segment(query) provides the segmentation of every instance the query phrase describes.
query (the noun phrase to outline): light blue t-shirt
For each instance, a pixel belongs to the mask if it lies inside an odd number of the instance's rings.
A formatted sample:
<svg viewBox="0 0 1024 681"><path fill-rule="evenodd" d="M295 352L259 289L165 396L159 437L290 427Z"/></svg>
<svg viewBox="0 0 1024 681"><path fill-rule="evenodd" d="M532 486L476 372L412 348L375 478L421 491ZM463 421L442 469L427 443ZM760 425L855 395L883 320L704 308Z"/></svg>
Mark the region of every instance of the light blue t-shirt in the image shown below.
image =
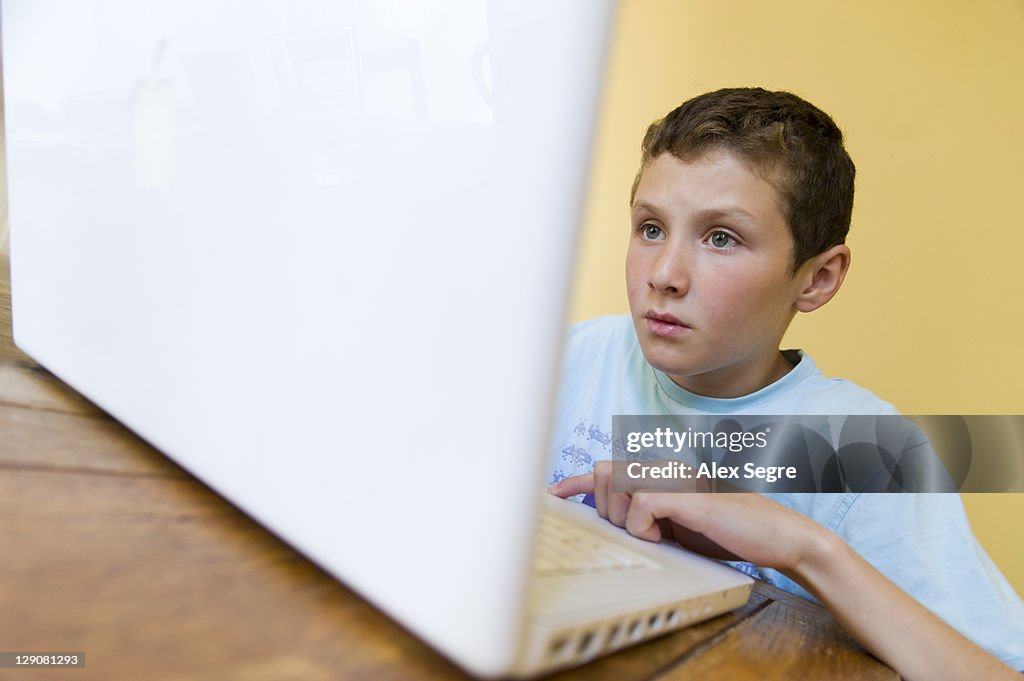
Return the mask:
<svg viewBox="0 0 1024 681"><path fill-rule="evenodd" d="M875 568L955 628L1015 669L1024 669L1024 604L973 536L958 494L802 494L770 494L771 498L802 513L840 536ZM781 379L750 395L729 399L709 398L688 392L645 361L629 316L608 316L578 324L572 329L565 356L553 438L549 482L591 471L595 461L612 459L612 415L762 414L767 415L870 415L899 413L893 406L849 381L825 378L808 355L800 353L797 365ZM775 570L738 562L735 567L789 591L811 598L805 590Z"/></svg>

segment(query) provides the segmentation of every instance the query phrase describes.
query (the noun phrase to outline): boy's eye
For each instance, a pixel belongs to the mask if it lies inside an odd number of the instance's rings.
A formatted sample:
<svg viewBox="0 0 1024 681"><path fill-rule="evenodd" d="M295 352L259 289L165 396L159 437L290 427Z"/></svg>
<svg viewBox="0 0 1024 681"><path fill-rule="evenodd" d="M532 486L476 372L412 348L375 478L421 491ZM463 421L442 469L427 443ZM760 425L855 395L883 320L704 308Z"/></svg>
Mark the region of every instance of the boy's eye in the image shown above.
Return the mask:
<svg viewBox="0 0 1024 681"><path fill-rule="evenodd" d="M727 248L737 244L736 239L726 232L722 231L715 231L710 236L709 241L712 246L716 248Z"/></svg>
<svg viewBox="0 0 1024 681"><path fill-rule="evenodd" d="M650 240L657 240L663 238L663 233L660 227L650 223L646 223L640 226L641 233L644 238Z"/></svg>

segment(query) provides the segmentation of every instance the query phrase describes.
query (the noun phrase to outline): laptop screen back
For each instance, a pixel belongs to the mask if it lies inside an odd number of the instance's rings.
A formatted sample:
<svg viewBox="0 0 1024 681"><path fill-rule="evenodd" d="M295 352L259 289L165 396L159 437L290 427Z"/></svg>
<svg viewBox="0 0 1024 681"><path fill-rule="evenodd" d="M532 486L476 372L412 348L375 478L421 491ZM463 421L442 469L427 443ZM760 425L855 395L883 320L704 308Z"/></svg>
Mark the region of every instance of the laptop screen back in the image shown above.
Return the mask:
<svg viewBox="0 0 1024 681"><path fill-rule="evenodd" d="M450 655L483 673L507 669L516 639L545 440L612 2L589 0L328 1L308 2L4 0L2 22L15 340L36 359L287 541Z"/></svg>

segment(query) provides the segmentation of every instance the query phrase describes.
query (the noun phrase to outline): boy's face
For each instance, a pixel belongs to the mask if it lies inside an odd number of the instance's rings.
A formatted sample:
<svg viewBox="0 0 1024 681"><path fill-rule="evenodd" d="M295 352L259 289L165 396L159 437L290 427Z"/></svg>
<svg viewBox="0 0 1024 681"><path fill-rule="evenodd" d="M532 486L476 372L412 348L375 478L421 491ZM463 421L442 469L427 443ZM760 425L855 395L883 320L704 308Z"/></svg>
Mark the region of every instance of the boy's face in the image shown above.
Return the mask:
<svg viewBox="0 0 1024 681"><path fill-rule="evenodd" d="M633 321L645 359L690 392L713 397L736 397L754 392L782 376L790 367L777 350L793 314L801 278L790 275L793 241L787 221L779 210L776 190L730 152L714 151L689 163L666 153L654 159L643 171L634 199L626 267L627 291Z"/></svg>

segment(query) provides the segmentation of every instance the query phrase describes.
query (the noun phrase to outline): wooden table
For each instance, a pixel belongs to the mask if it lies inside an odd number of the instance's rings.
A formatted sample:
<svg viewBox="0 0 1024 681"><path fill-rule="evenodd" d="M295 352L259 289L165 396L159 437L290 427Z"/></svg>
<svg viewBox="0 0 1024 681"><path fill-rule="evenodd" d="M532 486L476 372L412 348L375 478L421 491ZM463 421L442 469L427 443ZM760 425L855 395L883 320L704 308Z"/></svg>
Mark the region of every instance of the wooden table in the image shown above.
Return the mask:
<svg viewBox="0 0 1024 681"><path fill-rule="evenodd" d="M109 417L14 347L10 336L10 297L7 259L0 255L0 651L85 651L85 668L0 670L0 681L205 679L258 681L284 679L464 679L465 674ZM897 674L860 650L820 607L761 582L746 606L732 613L550 678L565 679L767 679L834 678L895 679Z"/></svg>

